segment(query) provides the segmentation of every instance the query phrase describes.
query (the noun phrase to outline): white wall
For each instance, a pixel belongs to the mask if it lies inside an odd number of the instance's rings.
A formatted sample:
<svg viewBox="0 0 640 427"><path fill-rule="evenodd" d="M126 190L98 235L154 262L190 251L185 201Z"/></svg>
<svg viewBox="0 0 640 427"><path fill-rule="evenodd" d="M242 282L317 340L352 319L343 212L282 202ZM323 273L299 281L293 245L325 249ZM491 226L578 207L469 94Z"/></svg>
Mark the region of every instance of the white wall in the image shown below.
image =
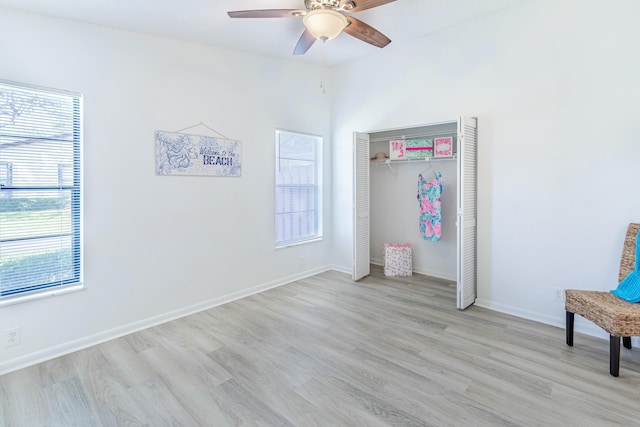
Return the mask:
<svg viewBox="0 0 640 427"><path fill-rule="evenodd" d="M332 78L336 85L332 99L334 178L334 263L348 269L351 264L352 222L345 219L351 217L352 186L337 183L349 182L352 172L351 131L393 128L453 119L460 115L479 116L478 305L557 325L564 325L564 304L552 300L553 288L613 289L616 285L619 258L627 222L640 221L640 200L637 196L640 179L640 130L637 120L640 97L640 57L636 54L640 31L635 21L640 14L640 2L633 0L536 0L426 37L409 46L392 44L376 55L334 69ZM598 333L598 329L577 318L576 330Z"/></svg>
<svg viewBox="0 0 640 427"><path fill-rule="evenodd" d="M276 126L324 136L327 156L330 144L329 98L318 89L319 68L192 44L4 10L0 14L0 78L84 93L84 103L84 291L0 308L0 329L22 326L22 344L9 348L0 347L0 373L233 298L328 268L330 243L330 193L325 192L325 241L282 250L274 250L274 134ZM174 131L202 122L244 145L242 178L178 177L156 176L154 166L154 130ZM329 189L330 161L326 161L324 188ZM190 130L195 133L213 135L202 127Z"/></svg>

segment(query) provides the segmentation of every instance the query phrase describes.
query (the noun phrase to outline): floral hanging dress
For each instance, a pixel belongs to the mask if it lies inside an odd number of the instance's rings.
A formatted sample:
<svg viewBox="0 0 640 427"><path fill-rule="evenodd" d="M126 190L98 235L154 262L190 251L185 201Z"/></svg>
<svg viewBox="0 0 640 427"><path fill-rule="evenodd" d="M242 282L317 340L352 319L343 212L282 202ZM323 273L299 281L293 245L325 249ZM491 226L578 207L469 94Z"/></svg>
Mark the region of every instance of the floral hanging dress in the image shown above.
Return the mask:
<svg viewBox="0 0 640 427"><path fill-rule="evenodd" d="M441 239L441 223L442 219L441 210L441 195L443 190L442 177L441 172L436 172L433 180L429 181L420 173L418 179L418 192L417 197L420 207L421 214L419 219L420 237L425 240L438 241Z"/></svg>

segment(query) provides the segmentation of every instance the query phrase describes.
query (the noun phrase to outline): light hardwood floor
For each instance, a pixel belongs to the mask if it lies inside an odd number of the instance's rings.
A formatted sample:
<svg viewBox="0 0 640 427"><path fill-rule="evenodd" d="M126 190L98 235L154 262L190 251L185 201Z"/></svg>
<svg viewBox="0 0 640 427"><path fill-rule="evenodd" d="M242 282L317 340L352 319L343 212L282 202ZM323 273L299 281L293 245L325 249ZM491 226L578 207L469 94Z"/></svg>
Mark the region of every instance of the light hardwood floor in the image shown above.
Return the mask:
<svg viewBox="0 0 640 427"><path fill-rule="evenodd" d="M608 341L576 334L574 347L566 347L563 330L472 306L464 312L455 309L455 287L417 275L410 278L386 278L376 266L371 276L355 284L343 273L329 272L218 307L0 377L1 418L6 426L119 426L123 425L176 426L503 426L583 426L640 425L640 351L622 349L620 377L615 379L608 374Z"/></svg>

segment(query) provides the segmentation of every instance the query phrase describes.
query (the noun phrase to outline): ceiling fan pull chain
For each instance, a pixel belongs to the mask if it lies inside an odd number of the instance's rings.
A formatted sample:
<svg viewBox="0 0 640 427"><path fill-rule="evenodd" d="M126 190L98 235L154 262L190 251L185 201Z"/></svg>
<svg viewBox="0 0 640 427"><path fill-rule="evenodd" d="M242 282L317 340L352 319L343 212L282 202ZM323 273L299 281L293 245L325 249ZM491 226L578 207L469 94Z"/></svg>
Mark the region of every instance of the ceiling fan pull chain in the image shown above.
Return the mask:
<svg viewBox="0 0 640 427"><path fill-rule="evenodd" d="M325 76L325 42L323 39L321 47L321 61L322 65L321 76L320 87L324 95L326 93Z"/></svg>

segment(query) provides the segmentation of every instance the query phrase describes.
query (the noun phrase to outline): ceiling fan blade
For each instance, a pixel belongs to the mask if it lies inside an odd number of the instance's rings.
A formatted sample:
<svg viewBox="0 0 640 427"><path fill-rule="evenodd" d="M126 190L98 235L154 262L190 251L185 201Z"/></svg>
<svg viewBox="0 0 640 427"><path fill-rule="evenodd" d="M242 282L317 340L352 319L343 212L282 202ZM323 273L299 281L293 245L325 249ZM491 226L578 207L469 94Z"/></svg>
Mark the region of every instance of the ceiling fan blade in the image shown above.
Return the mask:
<svg viewBox="0 0 640 427"><path fill-rule="evenodd" d="M346 16L347 20L350 23L345 27L343 31L350 35L374 46L382 48L389 44L391 41L389 38L379 31L365 23L351 16Z"/></svg>
<svg viewBox="0 0 640 427"><path fill-rule="evenodd" d="M296 55L301 55L305 54L314 43L316 39L309 31L305 29L299 40L295 46L293 54Z"/></svg>
<svg viewBox="0 0 640 427"><path fill-rule="evenodd" d="M340 4L340 8L349 13L357 12L368 9L376 7L395 1L396 0L341 0Z"/></svg>
<svg viewBox="0 0 640 427"><path fill-rule="evenodd" d="M281 18L301 16L307 12L305 10L297 9L264 9L262 10L254 10L232 11L227 12L231 18Z"/></svg>

